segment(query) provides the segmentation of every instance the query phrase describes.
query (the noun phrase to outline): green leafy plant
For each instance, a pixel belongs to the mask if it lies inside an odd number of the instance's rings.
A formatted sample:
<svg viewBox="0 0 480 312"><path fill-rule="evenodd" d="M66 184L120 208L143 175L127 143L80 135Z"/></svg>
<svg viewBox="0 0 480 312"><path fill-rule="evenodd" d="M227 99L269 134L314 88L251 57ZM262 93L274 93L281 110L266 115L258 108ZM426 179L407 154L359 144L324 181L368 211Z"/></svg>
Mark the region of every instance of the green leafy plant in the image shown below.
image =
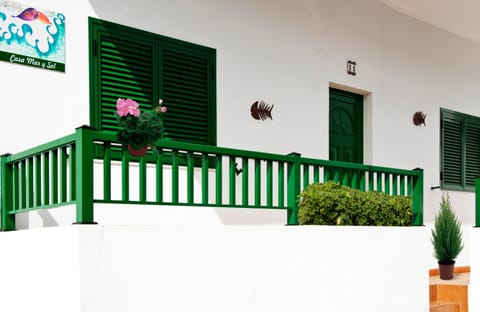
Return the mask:
<svg viewBox="0 0 480 312"><path fill-rule="evenodd" d="M340 184L335 182L327 182L320 184L311 184L300 194L298 219L300 224L337 225L366 225L389 226L406 226L411 224L412 220L412 211L411 213L412 200L410 197L400 196L392 196L378 192L363 192Z"/></svg>
<svg viewBox="0 0 480 312"><path fill-rule="evenodd" d="M440 203L440 208L439 212L435 218L434 226L432 229L432 235L431 240L434 250L434 256L440 263L445 264L452 263L463 249L462 238L461 224L457 218L451 206L450 199L448 195L443 194Z"/></svg>
<svg viewBox="0 0 480 312"><path fill-rule="evenodd" d="M163 121L159 114L166 112L166 107L162 105L163 101L159 99L159 104L152 111L140 112L139 105L137 102L131 99L118 99L116 104L119 129L117 133L117 137L120 142L124 144L129 144L136 149L147 145L151 146L154 145L157 140L161 138L163 131Z"/></svg>

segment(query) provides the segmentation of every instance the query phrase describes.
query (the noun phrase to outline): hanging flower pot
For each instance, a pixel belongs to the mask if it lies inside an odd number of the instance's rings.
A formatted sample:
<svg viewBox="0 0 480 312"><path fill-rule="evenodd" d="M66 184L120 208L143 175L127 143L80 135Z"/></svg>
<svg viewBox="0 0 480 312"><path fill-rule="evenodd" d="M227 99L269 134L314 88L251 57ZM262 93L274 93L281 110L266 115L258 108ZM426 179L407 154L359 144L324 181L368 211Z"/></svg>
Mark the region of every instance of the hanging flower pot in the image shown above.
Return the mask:
<svg viewBox="0 0 480 312"><path fill-rule="evenodd" d="M128 149L129 153L133 156L139 157L143 156L147 153L148 149L148 146L146 145L138 149L135 149L132 145L128 144Z"/></svg>
<svg viewBox="0 0 480 312"><path fill-rule="evenodd" d="M163 121L160 115L166 112L166 107L162 105L163 101L159 100L158 104L153 110L149 111L140 112L139 104L135 101L131 99L122 99L118 99L116 104L117 110L118 125L117 138L119 142L128 146L129 153L133 156L140 157L146 154L149 146L154 147L157 141L162 138L163 128Z"/></svg>

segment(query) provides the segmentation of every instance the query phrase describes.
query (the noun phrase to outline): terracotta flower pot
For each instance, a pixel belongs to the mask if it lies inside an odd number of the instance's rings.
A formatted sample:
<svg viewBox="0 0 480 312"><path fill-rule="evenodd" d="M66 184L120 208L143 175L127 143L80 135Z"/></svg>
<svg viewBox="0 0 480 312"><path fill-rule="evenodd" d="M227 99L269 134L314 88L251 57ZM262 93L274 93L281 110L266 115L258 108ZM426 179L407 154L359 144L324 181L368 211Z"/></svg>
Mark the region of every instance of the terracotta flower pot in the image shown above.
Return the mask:
<svg viewBox="0 0 480 312"><path fill-rule="evenodd" d="M444 280L448 280L453 279L454 273L454 267L455 261L451 260L449 261L440 261L438 262L439 266L439 269L440 279Z"/></svg>
<svg viewBox="0 0 480 312"><path fill-rule="evenodd" d="M138 149L136 149L132 146L129 143L128 145L128 149L129 153L133 156L139 157L143 156L147 153L148 149L148 146L146 145Z"/></svg>

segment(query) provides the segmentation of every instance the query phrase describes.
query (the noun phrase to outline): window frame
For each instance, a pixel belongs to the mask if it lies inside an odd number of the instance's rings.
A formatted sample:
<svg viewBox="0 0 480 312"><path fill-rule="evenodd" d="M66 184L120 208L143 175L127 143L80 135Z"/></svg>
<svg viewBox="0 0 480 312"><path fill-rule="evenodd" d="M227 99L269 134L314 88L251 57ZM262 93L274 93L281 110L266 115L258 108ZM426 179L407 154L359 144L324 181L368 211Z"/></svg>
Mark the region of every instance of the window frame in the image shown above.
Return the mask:
<svg viewBox="0 0 480 312"><path fill-rule="evenodd" d="M157 85L160 87L152 89L152 101L151 108L156 100L163 97L166 106L172 108L172 102L169 103L164 96L165 91L164 80L164 70L162 62L164 51L175 52L184 55L196 56L205 60L206 64L205 75L205 82L206 104L202 106L205 111L203 119L204 123L201 129L206 129L201 133L207 133L199 136L192 135L191 140L187 139L178 141L197 143L198 138L204 138L202 144L213 145L217 145L216 80L216 50L212 48L146 31L139 29L106 21L91 17L89 17L89 68L90 90L90 125L99 130L103 131L104 116L101 111L104 107L102 102L101 91L100 54L98 44L99 39L102 34L109 33L114 37L119 36L125 36L125 41L138 41L143 38L150 43L154 42L154 50L152 59L153 85ZM172 135L189 135L189 128L185 126L185 132L176 132ZM183 111L188 110L188 108L185 107L176 109ZM145 103L143 107L141 103L140 107L146 108ZM182 106L187 106L184 102ZM109 102L110 107L113 104ZM182 129L178 127L175 129Z"/></svg>

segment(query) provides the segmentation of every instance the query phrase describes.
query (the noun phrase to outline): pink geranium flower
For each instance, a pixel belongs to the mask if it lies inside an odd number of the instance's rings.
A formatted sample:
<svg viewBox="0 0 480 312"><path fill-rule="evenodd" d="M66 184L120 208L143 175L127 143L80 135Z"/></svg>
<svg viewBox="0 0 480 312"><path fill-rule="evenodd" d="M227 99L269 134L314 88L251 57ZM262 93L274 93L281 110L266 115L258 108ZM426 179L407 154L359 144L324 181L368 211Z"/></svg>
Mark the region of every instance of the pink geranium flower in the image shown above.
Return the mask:
<svg viewBox="0 0 480 312"><path fill-rule="evenodd" d="M137 117L140 115L140 110L138 109L139 105L137 102L131 99L123 99L119 98L117 101L116 105L117 109L117 114L122 117L124 116L131 115Z"/></svg>
<svg viewBox="0 0 480 312"><path fill-rule="evenodd" d="M159 99L158 104L154 109L157 114L164 113L168 112L167 111L167 107L163 106L160 106L163 104L163 100L161 99Z"/></svg>

